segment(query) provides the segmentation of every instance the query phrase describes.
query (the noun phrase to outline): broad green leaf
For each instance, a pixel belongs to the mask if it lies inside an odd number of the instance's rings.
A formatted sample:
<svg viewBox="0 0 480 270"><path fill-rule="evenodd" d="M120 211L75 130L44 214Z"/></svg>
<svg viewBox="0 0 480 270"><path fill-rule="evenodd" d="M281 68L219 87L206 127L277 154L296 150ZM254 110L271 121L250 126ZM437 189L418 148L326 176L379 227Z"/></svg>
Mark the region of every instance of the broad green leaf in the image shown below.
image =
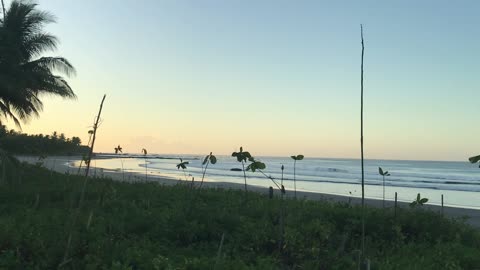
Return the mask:
<svg viewBox="0 0 480 270"><path fill-rule="evenodd" d="M383 169L380 167L378 168L379 172L380 175L384 175Z"/></svg>
<svg viewBox="0 0 480 270"><path fill-rule="evenodd" d="M210 160L211 164L216 164L217 160L217 159L214 155L210 155Z"/></svg>
<svg viewBox="0 0 480 270"><path fill-rule="evenodd" d="M420 193L418 193L417 196L417 202L419 202L421 198Z"/></svg>
<svg viewBox="0 0 480 270"><path fill-rule="evenodd" d="M242 169L238 168L234 168L230 169L230 171L242 171Z"/></svg>
<svg viewBox="0 0 480 270"><path fill-rule="evenodd" d="M421 204L426 204L424 203L428 202L428 198L422 198L420 201Z"/></svg>
<svg viewBox="0 0 480 270"><path fill-rule="evenodd" d="M261 162L256 162L257 165L255 166L259 169L264 170L266 168L266 164Z"/></svg>
<svg viewBox="0 0 480 270"><path fill-rule="evenodd" d="M240 147L240 152L243 152L243 147Z"/></svg>
<svg viewBox="0 0 480 270"><path fill-rule="evenodd" d="M297 155L296 159L299 160L303 160L304 159L304 155Z"/></svg>
<svg viewBox="0 0 480 270"><path fill-rule="evenodd" d="M245 152L243 153L246 158L251 158L252 157L250 153L249 152Z"/></svg>
<svg viewBox="0 0 480 270"><path fill-rule="evenodd" d="M474 156L469 158L469 160L471 163L475 163L480 161L480 155L476 156Z"/></svg>
<svg viewBox="0 0 480 270"><path fill-rule="evenodd" d="M292 159L296 160L298 158L295 156L291 156Z"/></svg>

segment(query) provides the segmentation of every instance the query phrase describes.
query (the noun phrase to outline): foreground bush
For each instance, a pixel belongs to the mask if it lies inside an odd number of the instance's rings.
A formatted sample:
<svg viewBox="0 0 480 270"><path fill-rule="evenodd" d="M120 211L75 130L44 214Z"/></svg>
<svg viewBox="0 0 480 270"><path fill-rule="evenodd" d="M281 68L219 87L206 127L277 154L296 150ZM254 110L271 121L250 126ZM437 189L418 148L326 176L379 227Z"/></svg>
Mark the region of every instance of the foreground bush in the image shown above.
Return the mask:
<svg viewBox="0 0 480 270"><path fill-rule="evenodd" d="M250 192L246 203L243 191L205 189L200 191L182 185L163 186L152 183L127 184L104 179L90 179L84 203L72 235L72 245L66 262L63 258L83 179L73 175L52 174L45 169L23 165L21 181L9 181L0 188L0 269L55 269L63 262L62 269L356 269L359 254L360 238L360 208L343 204L298 200L286 200L285 230L283 247L280 247L280 213L281 201ZM372 269L478 269L480 265L480 232L460 222L446 219L435 213L418 210L399 210L395 220L392 209L367 209L367 256L372 262ZM224 239L221 250L218 249L223 235Z"/></svg>

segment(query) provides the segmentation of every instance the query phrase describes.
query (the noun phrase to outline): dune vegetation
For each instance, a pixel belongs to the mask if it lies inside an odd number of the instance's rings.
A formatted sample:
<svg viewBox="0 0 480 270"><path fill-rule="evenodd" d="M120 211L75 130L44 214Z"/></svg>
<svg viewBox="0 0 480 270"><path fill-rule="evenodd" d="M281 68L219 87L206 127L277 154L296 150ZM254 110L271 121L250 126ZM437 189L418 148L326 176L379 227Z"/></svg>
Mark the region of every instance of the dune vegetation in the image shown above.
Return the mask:
<svg viewBox="0 0 480 270"><path fill-rule="evenodd" d="M131 183L117 182L107 179L90 179L82 205L78 205L84 177L53 173L41 167L23 164L21 177L12 177L0 186L1 209L0 222L0 269L76 269L357 269L361 243L361 206L275 197L271 199L264 195L250 191L246 202L243 190L192 189L190 183L182 182L174 186L164 186L153 183ZM474 269L480 265L480 232L459 221L447 219L435 212L423 211L421 207L409 209L398 209L396 218L392 208L365 208L366 255L370 259L372 269ZM281 233L280 214L283 202L285 208L284 233ZM71 232L72 239L68 256L64 258L68 237ZM78 211L78 220L72 228L72 216Z"/></svg>

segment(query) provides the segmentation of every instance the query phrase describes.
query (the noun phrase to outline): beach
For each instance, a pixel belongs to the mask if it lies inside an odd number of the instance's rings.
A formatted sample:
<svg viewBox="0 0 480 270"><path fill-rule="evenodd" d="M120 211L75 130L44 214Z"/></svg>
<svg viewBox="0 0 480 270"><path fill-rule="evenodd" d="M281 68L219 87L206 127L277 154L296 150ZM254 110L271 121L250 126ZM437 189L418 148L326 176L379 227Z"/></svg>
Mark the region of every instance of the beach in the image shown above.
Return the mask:
<svg viewBox="0 0 480 270"><path fill-rule="evenodd" d="M152 181L164 185L175 185L186 180L180 178L160 176L148 173L146 178L144 172L137 171L123 174L121 170L109 170L95 167L91 167L90 176L95 177L107 177L117 181L141 182L146 181ZM64 156L56 156L48 157L40 161L36 156L17 156L19 160L32 164L36 164L38 162L42 162L42 166L60 173L78 173L78 168L70 166L81 160L81 157L72 156L68 157ZM444 215L451 218L460 219L464 218L466 223L478 228L480 228L480 210L465 208L444 206L443 211ZM348 196L315 192L301 191L297 191L297 198L311 200L318 200L343 203L361 204L361 198ZM239 183L212 181L206 181L202 184L204 188L239 189L244 190L244 185ZM265 187L249 184L247 188L251 191L265 194L269 194L269 189ZM366 198L364 203L369 206L380 208L383 206L382 200ZM422 208L441 213L442 209L441 206L426 203ZM398 202L398 207L408 208L410 203L404 202ZM388 200L385 203L385 207L394 207L394 201ZM291 198L294 197L294 192L287 190L286 196ZM280 195L279 189L274 189L274 195ZM199 186L199 179L196 179L195 184ZM84 174L84 167L79 171ZM95 164L94 159L91 164Z"/></svg>

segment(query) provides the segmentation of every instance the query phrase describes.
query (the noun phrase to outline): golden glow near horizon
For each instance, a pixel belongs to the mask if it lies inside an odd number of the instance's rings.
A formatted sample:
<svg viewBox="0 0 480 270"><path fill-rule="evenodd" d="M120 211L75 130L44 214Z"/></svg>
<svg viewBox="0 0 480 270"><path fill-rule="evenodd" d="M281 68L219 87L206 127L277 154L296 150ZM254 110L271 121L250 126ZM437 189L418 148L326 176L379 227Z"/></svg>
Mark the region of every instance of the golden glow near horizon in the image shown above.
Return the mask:
<svg viewBox="0 0 480 270"><path fill-rule="evenodd" d="M58 16L58 24L49 26L48 31L58 36L61 42L57 55L64 56L75 65L78 75L69 81L78 96L78 101L44 97L45 109L39 119L33 119L22 127L24 132L50 134L54 131L81 137L84 143L103 94L107 94L95 151L110 152L120 143L126 152L139 153L143 147L151 153L229 154L242 146L256 155L288 156L301 153L308 157L359 157L359 75L360 44L359 22L364 24L366 46L365 59L365 158L452 160L463 160L480 151L477 135L480 131L477 119L480 96L478 89L480 35L476 26L467 22L477 18L476 8L443 3L427 14L407 3L375 3L375 8L364 12L356 12L366 5L312 2L299 3L216 2L197 5L189 1L145 1L142 6L132 2L114 6L110 1L95 1L95 9L89 10L89 20L85 21L84 2L47 0L40 3L40 7ZM124 19L131 16L131 9L140 14L134 21ZM443 20L447 17L456 16L457 20Z"/></svg>

